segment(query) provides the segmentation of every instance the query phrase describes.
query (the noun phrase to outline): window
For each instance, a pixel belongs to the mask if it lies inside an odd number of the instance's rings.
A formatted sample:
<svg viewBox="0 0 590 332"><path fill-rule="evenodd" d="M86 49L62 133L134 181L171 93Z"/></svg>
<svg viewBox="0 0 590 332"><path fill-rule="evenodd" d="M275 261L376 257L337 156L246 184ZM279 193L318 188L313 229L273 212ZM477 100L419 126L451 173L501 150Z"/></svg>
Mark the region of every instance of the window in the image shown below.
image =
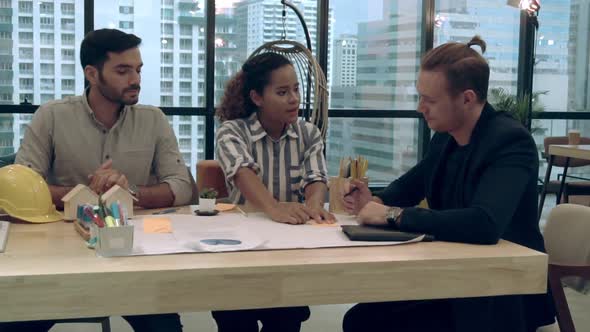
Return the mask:
<svg viewBox="0 0 590 332"><path fill-rule="evenodd" d="M40 49L40 58L43 60L54 60L54 49L53 49L44 48Z"/></svg>
<svg viewBox="0 0 590 332"><path fill-rule="evenodd" d="M179 139L179 148L182 150L190 150L191 148L191 140L189 139Z"/></svg>
<svg viewBox="0 0 590 332"><path fill-rule="evenodd" d="M54 64L45 63L41 63L40 67L42 76L43 75L54 75Z"/></svg>
<svg viewBox="0 0 590 332"><path fill-rule="evenodd" d="M164 107L168 107L172 106L172 96L161 96L160 99L160 106Z"/></svg>
<svg viewBox="0 0 590 332"><path fill-rule="evenodd" d="M52 33L40 33L40 41L41 45L53 45L54 43L54 34Z"/></svg>
<svg viewBox="0 0 590 332"><path fill-rule="evenodd" d="M19 1L19 12L22 13L32 13L33 11L33 2L31 1Z"/></svg>
<svg viewBox="0 0 590 332"><path fill-rule="evenodd" d="M7 103L12 101L12 94L6 93L1 93L0 96L0 102L4 104L8 104Z"/></svg>
<svg viewBox="0 0 590 332"><path fill-rule="evenodd" d="M63 34L62 33L61 38L62 45L74 45L75 38L74 34Z"/></svg>
<svg viewBox="0 0 590 332"><path fill-rule="evenodd" d="M0 8L11 8L11 0L0 0Z"/></svg>
<svg viewBox="0 0 590 332"><path fill-rule="evenodd" d="M25 48L21 47L20 49L19 47L19 58L22 59L32 59L33 57L33 49L31 48Z"/></svg>
<svg viewBox="0 0 590 332"><path fill-rule="evenodd" d="M75 4L71 3L62 3L61 5L61 9L62 15L74 15L75 13Z"/></svg>
<svg viewBox="0 0 590 332"><path fill-rule="evenodd" d="M12 38L12 36L10 32L4 31L0 31L0 39L2 39L7 40Z"/></svg>
<svg viewBox="0 0 590 332"><path fill-rule="evenodd" d="M162 28L163 34L169 35L172 35L174 33L173 24L169 23L165 23L164 25L163 23L163 30Z"/></svg>
<svg viewBox="0 0 590 332"><path fill-rule="evenodd" d="M329 14L334 23L330 28L328 59L329 71L326 75L330 88L329 101L331 109L337 112L339 108L352 109L416 110L417 102L415 84L420 57L422 26L422 1L410 1L394 0L385 2L373 1L363 3L360 10L351 12L347 8L350 2L345 0L331 0L330 4L332 8ZM418 119L374 119L330 118L326 151L329 175L338 174L340 157L360 154L368 159L370 165L368 175L372 182L389 182L415 165L418 159L417 145L418 139ZM388 71L388 67L398 68L403 66L412 68L406 72ZM397 55L410 53L414 55L401 60ZM395 53L393 59L388 56Z"/></svg>
<svg viewBox="0 0 590 332"><path fill-rule="evenodd" d="M190 82L180 82L180 92L183 93L191 93L192 91L192 83Z"/></svg>
<svg viewBox="0 0 590 332"><path fill-rule="evenodd" d="M160 91L163 93L171 93L173 90L173 82L169 81L161 81L160 84Z"/></svg>
<svg viewBox="0 0 590 332"><path fill-rule="evenodd" d="M173 68L171 67L161 67L161 77L164 78L173 78Z"/></svg>
<svg viewBox="0 0 590 332"><path fill-rule="evenodd" d="M73 64L62 64L61 67L61 71L62 75L67 76L74 76L75 74L75 65Z"/></svg>
<svg viewBox="0 0 590 332"><path fill-rule="evenodd" d="M55 86L54 81L54 79L50 79L42 78L40 81L41 90L54 90Z"/></svg>
<svg viewBox="0 0 590 332"><path fill-rule="evenodd" d="M31 78L23 78L19 79L19 85L20 89L27 90L33 90L34 80Z"/></svg>
<svg viewBox="0 0 590 332"><path fill-rule="evenodd" d="M183 50L191 50L192 48L192 40L190 39L180 39L180 49Z"/></svg>
<svg viewBox="0 0 590 332"><path fill-rule="evenodd" d="M33 17L29 16L19 16L18 20L19 28L33 28Z"/></svg>
<svg viewBox="0 0 590 332"><path fill-rule="evenodd" d="M170 52L162 52L161 55L161 62L167 64L172 64L173 62L173 54Z"/></svg>
<svg viewBox="0 0 590 332"><path fill-rule="evenodd" d="M50 2L40 2L39 6L41 15L42 14L49 14L53 15L54 11L54 4Z"/></svg>
<svg viewBox="0 0 590 332"><path fill-rule="evenodd" d="M190 96L180 96L179 102L181 107L188 107L192 106L192 97Z"/></svg>
<svg viewBox="0 0 590 332"><path fill-rule="evenodd" d="M435 46L451 41L466 42L474 35L481 35L486 42L490 46L483 56L488 60L490 67L498 70L490 72L490 89L501 88L511 93L516 93L516 87L510 83L517 81L516 70L518 64L519 10L506 5L506 1L494 0L484 3L468 5L464 3L456 6L445 0L436 0L436 12L439 22L434 31Z"/></svg>
<svg viewBox="0 0 590 332"><path fill-rule="evenodd" d="M181 136L190 136L191 134L191 125L189 124L180 124L179 127L179 132Z"/></svg>
<svg viewBox="0 0 590 332"><path fill-rule="evenodd" d="M124 14L133 14L134 12L134 7L132 6L119 6L119 13Z"/></svg>
<svg viewBox="0 0 590 332"><path fill-rule="evenodd" d="M161 19L164 20L173 20L174 18L174 10L172 9L166 8L162 8L161 11Z"/></svg>
<svg viewBox="0 0 590 332"><path fill-rule="evenodd" d="M180 78L189 79L193 78L192 77L192 69L190 68L180 68L180 72L179 74Z"/></svg>
<svg viewBox="0 0 590 332"><path fill-rule="evenodd" d="M62 79L61 82L62 87L61 85L62 90L74 90L75 86L75 80L71 79Z"/></svg>
<svg viewBox="0 0 590 332"><path fill-rule="evenodd" d="M62 18L61 21L61 26L62 30L71 31L75 30L75 20L70 18Z"/></svg>
<svg viewBox="0 0 590 332"><path fill-rule="evenodd" d="M181 24L180 27L180 35L183 36L192 36L192 25Z"/></svg>
<svg viewBox="0 0 590 332"><path fill-rule="evenodd" d="M31 32L19 32L19 43L24 44L32 44L33 42L33 33Z"/></svg>
<svg viewBox="0 0 590 332"><path fill-rule="evenodd" d="M63 49L62 48L61 53L62 60L73 61L75 61L75 53L74 49Z"/></svg>
<svg viewBox="0 0 590 332"><path fill-rule="evenodd" d="M12 63L8 62L0 62L0 71L11 71L12 69Z"/></svg>
<svg viewBox="0 0 590 332"><path fill-rule="evenodd" d="M192 64L192 53L180 53L180 64Z"/></svg>
<svg viewBox="0 0 590 332"><path fill-rule="evenodd" d="M40 17L40 28L43 29L53 29L54 27L54 19L53 17L49 17L43 16L45 17Z"/></svg>

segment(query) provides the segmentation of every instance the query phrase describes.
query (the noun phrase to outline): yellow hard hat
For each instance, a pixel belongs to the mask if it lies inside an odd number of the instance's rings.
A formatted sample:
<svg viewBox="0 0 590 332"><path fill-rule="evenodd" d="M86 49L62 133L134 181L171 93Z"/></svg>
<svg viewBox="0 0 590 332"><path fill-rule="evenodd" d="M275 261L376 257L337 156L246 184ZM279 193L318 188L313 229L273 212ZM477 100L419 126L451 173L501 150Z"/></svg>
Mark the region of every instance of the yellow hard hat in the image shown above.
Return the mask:
<svg viewBox="0 0 590 332"><path fill-rule="evenodd" d="M0 168L0 206L6 213L15 218L34 223L42 223L59 221L64 218L56 209L52 201L51 195L47 184L43 178L35 171L27 167L15 164Z"/></svg>

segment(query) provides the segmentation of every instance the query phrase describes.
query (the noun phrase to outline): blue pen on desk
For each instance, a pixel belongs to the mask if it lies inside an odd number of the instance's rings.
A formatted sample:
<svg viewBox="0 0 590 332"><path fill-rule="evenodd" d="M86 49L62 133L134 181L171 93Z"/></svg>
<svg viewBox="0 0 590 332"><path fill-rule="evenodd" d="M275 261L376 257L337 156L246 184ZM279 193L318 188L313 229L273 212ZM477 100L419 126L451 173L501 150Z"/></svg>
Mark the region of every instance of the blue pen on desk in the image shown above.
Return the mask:
<svg viewBox="0 0 590 332"><path fill-rule="evenodd" d="M169 209L168 209L156 212L151 215L153 215L168 214L173 213L179 210L176 208L171 208Z"/></svg>

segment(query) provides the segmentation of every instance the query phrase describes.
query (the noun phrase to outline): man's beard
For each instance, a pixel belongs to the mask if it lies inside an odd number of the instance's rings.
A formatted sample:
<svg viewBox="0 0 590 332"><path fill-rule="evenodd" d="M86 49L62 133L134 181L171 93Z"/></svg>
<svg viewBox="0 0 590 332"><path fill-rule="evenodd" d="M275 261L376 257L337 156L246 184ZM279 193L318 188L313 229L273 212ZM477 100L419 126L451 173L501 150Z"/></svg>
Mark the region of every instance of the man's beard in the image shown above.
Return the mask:
<svg viewBox="0 0 590 332"><path fill-rule="evenodd" d="M140 90L140 84L132 85L126 88L120 93L111 88L106 82L102 74L99 70L99 83L101 83L97 85L98 90L103 97L111 102L123 105L135 105L138 101L138 97L129 98L125 98L125 92L132 90L138 90L138 95Z"/></svg>

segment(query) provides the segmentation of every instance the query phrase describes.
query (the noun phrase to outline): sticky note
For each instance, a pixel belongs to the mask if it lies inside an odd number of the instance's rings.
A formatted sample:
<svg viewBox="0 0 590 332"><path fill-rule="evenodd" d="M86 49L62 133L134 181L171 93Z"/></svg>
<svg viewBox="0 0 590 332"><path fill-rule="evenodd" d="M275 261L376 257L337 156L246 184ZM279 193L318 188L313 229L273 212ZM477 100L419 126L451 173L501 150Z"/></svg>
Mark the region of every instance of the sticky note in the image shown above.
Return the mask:
<svg viewBox="0 0 590 332"><path fill-rule="evenodd" d="M312 220L306 223L309 225L321 227L339 227L341 226L337 223L319 223L314 220Z"/></svg>
<svg viewBox="0 0 590 332"><path fill-rule="evenodd" d="M143 218L143 225L144 233L172 233L172 227L170 219L166 218Z"/></svg>
<svg viewBox="0 0 590 332"><path fill-rule="evenodd" d="M218 202L215 206L215 209L221 212L229 211L234 209L236 206L235 204L219 203Z"/></svg>

